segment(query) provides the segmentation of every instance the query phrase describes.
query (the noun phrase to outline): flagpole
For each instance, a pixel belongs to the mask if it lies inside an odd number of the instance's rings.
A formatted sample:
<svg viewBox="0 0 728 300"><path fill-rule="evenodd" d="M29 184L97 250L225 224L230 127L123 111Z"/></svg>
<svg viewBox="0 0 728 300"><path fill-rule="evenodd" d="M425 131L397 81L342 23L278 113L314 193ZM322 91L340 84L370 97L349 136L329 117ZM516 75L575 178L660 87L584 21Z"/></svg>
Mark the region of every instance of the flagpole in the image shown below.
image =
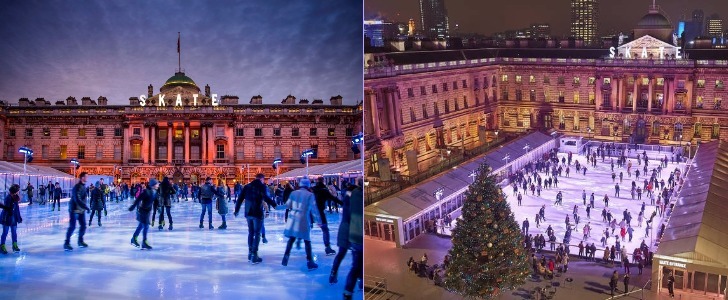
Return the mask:
<svg viewBox="0 0 728 300"><path fill-rule="evenodd" d="M177 47L178 53L178 64L179 72L182 72L181 67L181 57L180 40L180 32L178 32L178 49Z"/></svg>

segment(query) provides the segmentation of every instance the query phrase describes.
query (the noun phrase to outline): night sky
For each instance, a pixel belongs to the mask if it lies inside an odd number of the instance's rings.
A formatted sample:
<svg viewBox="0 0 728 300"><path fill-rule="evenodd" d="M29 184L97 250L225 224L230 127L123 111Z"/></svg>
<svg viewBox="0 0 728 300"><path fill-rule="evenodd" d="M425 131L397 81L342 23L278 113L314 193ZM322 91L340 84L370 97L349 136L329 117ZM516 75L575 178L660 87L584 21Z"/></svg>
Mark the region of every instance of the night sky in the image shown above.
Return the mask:
<svg viewBox="0 0 728 300"><path fill-rule="evenodd" d="M561 36L569 34L570 12L570 0L532 0L498 1L494 0L482 1L456 0L445 0L445 5L448 11L451 29L459 23L461 33L479 33L488 35L498 32L523 28L533 23L550 23L552 28L552 34ZM600 7L599 28L600 34L616 33L621 32L630 33L640 18L647 13L651 0L602 0L598 3ZM725 19L728 19L728 0L657 0L657 4L666 12L667 16L675 26L683 14L690 18L693 9L702 9L706 18L716 12ZM405 22L411 18L415 20L419 30L419 0L365 0L365 14L366 18L382 16L390 20Z"/></svg>
<svg viewBox="0 0 728 300"><path fill-rule="evenodd" d="M173 75L178 66L177 35L181 31L182 67L204 93L204 84L210 84L211 92L221 95L239 95L241 103L247 103L252 96L261 94L264 103L278 103L290 93L300 99L323 99L326 104L331 96L342 95L346 104L354 104L362 100L363 81L362 70L362 1L340 0L308 1L304 0L200 1L1 1L0 9L0 99L15 103L23 96L32 99L42 97L53 102L72 96L79 100L86 95L96 100L99 96L106 96L111 104L128 104L128 98L146 94L148 84L153 84L155 95L163 83Z"/></svg>

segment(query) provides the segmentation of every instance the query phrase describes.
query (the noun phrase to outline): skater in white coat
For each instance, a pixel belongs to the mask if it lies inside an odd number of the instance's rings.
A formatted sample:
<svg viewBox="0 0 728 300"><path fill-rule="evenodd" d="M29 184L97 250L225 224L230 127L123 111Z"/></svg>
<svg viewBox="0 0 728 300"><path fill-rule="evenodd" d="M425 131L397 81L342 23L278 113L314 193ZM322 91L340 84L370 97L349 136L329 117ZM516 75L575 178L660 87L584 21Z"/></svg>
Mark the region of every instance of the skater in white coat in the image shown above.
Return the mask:
<svg viewBox="0 0 728 300"><path fill-rule="evenodd" d="M315 270L318 266L313 260L310 235L311 225L309 215L313 216L315 220L321 220L316 204L315 195L308 190L311 184L309 178L305 178L300 181L298 190L292 192L289 197L286 206L290 211L284 232L284 235L289 238L282 262L282 266L287 266L291 250L294 242L299 238L304 240L307 261L307 266L309 270Z"/></svg>

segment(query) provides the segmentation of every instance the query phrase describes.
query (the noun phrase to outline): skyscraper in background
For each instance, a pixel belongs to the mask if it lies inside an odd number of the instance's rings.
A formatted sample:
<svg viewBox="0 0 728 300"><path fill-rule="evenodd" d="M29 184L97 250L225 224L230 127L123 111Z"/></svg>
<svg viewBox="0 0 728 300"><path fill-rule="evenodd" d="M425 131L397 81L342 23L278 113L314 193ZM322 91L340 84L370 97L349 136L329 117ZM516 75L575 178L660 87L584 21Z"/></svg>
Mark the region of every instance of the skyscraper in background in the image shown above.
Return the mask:
<svg viewBox="0 0 728 300"><path fill-rule="evenodd" d="M432 38L444 39L449 37L449 25L447 11L444 4L444 0L420 0L420 15L423 35Z"/></svg>
<svg viewBox="0 0 728 300"><path fill-rule="evenodd" d="M721 37L723 33L723 21L718 14L712 14L706 21L706 34L710 37Z"/></svg>
<svg viewBox="0 0 728 300"><path fill-rule="evenodd" d="M414 19L409 19L408 26L408 35L410 36L414 36L415 34L415 30L416 28Z"/></svg>
<svg viewBox="0 0 728 300"><path fill-rule="evenodd" d="M579 39L583 39L586 44L591 44L595 42L598 28L598 0L571 0L571 36Z"/></svg>

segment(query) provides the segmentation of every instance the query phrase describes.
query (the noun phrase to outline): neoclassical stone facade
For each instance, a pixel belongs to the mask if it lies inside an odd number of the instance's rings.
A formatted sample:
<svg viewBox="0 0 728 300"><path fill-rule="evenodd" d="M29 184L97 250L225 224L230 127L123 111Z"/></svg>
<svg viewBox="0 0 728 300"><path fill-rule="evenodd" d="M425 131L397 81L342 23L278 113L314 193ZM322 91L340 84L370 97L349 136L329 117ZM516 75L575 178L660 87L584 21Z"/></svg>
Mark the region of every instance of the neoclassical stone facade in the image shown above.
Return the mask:
<svg viewBox="0 0 728 300"><path fill-rule="evenodd" d="M152 177L168 176L179 182L199 181L208 176L231 183L236 180L248 180L257 173L275 176L271 161L281 157L280 173L302 166L299 160L301 151L311 148L318 148L318 158L311 159L310 164L320 164L355 159L351 149L351 137L361 132L362 110L359 105L343 105L341 96L332 97L329 105L320 100L299 100L290 95L279 104L262 104L262 96L253 96L248 104L240 104L238 96L219 96L212 94L208 85L202 94L196 84L183 73L177 73L164 84L158 94L153 94L153 87L149 85L147 95L129 98L129 105L107 105L107 99L100 97L94 101L87 97L81 99L81 104L73 97L52 104L41 98L35 100L21 99L17 105L4 105L0 110L0 146L3 160L22 162L23 158L18 152L19 146L28 146L34 150L34 163L73 173L69 160L75 158L82 162L78 172L85 171L94 174L113 175L116 179L131 182L145 181Z"/></svg>

